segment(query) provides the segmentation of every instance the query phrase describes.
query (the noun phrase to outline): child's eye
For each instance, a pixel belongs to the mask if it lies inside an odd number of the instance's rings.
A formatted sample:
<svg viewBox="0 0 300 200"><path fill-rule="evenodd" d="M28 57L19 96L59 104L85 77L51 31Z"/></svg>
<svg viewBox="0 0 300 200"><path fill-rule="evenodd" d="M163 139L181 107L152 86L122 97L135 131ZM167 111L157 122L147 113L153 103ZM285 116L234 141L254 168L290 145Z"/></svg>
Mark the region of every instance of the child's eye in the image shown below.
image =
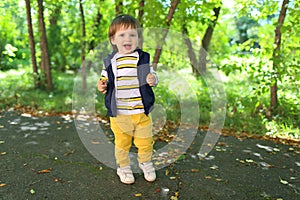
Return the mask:
<svg viewBox="0 0 300 200"><path fill-rule="evenodd" d="M130 34L131 37L136 37L136 34Z"/></svg>
<svg viewBox="0 0 300 200"><path fill-rule="evenodd" d="M124 37L124 34L121 34L118 36L123 37Z"/></svg>

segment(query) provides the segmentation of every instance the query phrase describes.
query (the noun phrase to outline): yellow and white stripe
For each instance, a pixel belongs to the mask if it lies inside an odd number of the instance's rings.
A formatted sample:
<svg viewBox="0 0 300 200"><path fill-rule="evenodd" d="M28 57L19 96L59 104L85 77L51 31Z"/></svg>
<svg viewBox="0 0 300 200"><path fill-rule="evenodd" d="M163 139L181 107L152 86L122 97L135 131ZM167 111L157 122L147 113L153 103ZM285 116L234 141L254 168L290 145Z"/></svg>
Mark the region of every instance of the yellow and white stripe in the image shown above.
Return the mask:
<svg viewBox="0 0 300 200"><path fill-rule="evenodd" d="M126 55L122 55L118 54L114 57L116 62L116 75L115 73L116 81L116 94L117 106L118 114L123 114L128 115L142 113L144 112L144 107L142 102L141 95L139 89L139 83L138 79L137 74L138 52L134 52L134 53Z"/></svg>

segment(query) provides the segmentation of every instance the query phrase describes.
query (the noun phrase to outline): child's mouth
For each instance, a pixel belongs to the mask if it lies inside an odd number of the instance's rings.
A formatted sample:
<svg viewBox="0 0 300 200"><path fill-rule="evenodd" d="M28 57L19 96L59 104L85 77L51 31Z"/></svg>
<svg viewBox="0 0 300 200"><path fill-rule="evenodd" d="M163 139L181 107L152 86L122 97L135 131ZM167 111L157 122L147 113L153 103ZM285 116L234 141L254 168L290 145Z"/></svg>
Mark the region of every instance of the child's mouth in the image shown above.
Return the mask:
<svg viewBox="0 0 300 200"><path fill-rule="evenodd" d="M132 46L131 44L125 44L124 47L126 50L130 50Z"/></svg>

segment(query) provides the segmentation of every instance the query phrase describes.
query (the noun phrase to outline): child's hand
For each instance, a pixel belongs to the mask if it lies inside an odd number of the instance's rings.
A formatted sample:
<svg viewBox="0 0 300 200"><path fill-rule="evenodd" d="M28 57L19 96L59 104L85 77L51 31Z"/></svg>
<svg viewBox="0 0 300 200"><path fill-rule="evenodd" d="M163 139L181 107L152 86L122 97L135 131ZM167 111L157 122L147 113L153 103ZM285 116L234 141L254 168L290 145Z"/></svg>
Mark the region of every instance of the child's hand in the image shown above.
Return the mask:
<svg viewBox="0 0 300 200"><path fill-rule="evenodd" d="M151 73L150 72L147 76L146 80L149 85L151 86L155 86L156 84L156 76L153 74Z"/></svg>
<svg viewBox="0 0 300 200"><path fill-rule="evenodd" d="M100 93L105 94L107 90L107 80L108 79L102 78L98 81L97 85L99 92L102 92Z"/></svg>

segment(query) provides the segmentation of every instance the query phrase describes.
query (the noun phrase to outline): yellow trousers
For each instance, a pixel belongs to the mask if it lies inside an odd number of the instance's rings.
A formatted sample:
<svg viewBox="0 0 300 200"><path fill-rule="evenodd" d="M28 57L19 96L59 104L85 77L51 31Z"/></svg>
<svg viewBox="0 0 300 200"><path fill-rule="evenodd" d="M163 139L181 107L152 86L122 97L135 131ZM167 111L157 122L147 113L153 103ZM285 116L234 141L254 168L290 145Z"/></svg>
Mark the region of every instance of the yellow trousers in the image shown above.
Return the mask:
<svg viewBox="0 0 300 200"><path fill-rule="evenodd" d="M111 128L114 134L115 138L115 154L116 162L120 167L124 167L130 165L130 160L128 155L133 141L138 150L138 156L137 158L139 163L142 163L151 161L152 154L154 141L152 135L152 120L150 115L146 116L144 113L128 115L117 115L117 117L110 117Z"/></svg>

